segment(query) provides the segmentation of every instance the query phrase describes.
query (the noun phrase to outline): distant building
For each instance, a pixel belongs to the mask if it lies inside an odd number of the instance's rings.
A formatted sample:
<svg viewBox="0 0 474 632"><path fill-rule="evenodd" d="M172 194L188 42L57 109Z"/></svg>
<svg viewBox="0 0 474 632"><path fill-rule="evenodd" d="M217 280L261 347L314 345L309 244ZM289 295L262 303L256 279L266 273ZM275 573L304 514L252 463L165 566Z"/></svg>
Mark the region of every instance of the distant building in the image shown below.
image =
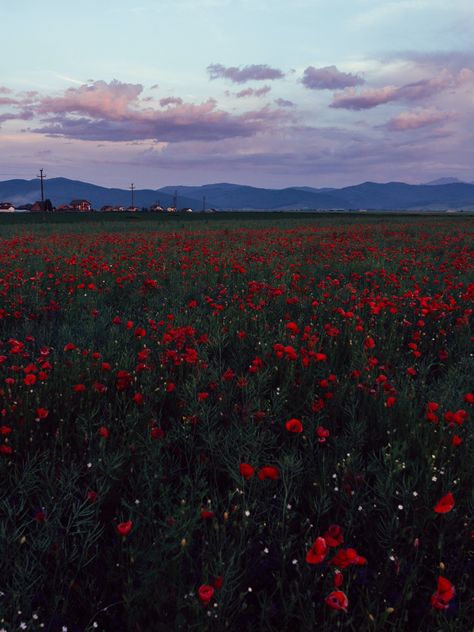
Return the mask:
<svg viewBox="0 0 474 632"><path fill-rule="evenodd" d="M150 212L164 212L165 209L158 203L159 204L152 205L149 209Z"/></svg>
<svg viewBox="0 0 474 632"><path fill-rule="evenodd" d="M44 209L44 204L40 201L36 201L31 207L31 212L42 212Z"/></svg>
<svg viewBox="0 0 474 632"><path fill-rule="evenodd" d="M77 199L71 201L70 204L73 210L84 212L87 212L92 210L92 204L88 201L84 199Z"/></svg>
<svg viewBox="0 0 474 632"><path fill-rule="evenodd" d="M103 212L107 213L114 212L124 212L125 210L129 210L122 206L105 205L101 207L100 211Z"/></svg>
<svg viewBox="0 0 474 632"><path fill-rule="evenodd" d="M175 213L177 209L175 208L177 207L171 206L169 207L167 207L166 211L169 213Z"/></svg>
<svg viewBox="0 0 474 632"><path fill-rule="evenodd" d="M13 212L15 211L15 207L9 202L0 202L0 212Z"/></svg>
<svg viewBox="0 0 474 632"><path fill-rule="evenodd" d="M128 212L136 212L140 211L139 207L134 206L130 206L125 210Z"/></svg>
<svg viewBox="0 0 474 632"><path fill-rule="evenodd" d="M76 210L70 205L66 204L61 204L63 205L58 206L56 210L60 212L65 212L72 211Z"/></svg>
<svg viewBox="0 0 474 632"><path fill-rule="evenodd" d="M184 207L178 210L181 212L193 213L193 209L189 207Z"/></svg>

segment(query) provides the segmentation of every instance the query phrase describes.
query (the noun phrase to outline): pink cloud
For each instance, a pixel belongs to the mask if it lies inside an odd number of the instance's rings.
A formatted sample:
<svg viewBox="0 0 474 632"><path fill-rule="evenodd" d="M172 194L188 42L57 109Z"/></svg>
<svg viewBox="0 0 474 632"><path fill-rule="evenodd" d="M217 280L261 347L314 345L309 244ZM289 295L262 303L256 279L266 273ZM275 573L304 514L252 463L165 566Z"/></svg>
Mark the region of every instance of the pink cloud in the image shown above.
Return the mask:
<svg viewBox="0 0 474 632"><path fill-rule="evenodd" d="M330 107L357 110L369 109L385 103L399 101L416 101L426 99L450 89L454 90L473 80L474 74L469 68L463 68L456 74L452 74L444 68L434 77L403 85L399 87L393 86L386 86L381 88L365 90L357 94L353 87L335 94Z"/></svg>
<svg viewBox="0 0 474 632"><path fill-rule="evenodd" d="M375 89L369 89L357 94L354 89L349 89L335 95L329 107L336 108L340 108L354 110L358 110L369 109L388 102L395 100L398 89L394 86L386 86L386 87Z"/></svg>
<svg viewBox="0 0 474 632"><path fill-rule="evenodd" d="M149 139L167 142L178 142L194 140L213 141L225 138L252 136L280 124L289 118L282 110L266 107L256 111L233 114L218 108L217 103L213 98L199 104L184 103L179 97L167 97L160 100L160 106L166 109L157 109L150 106L144 107L144 99L139 98L143 87L138 84L128 84L115 81L110 82L96 81L92 84L68 89L61 96L39 99L35 112L42 118L43 125L30 131L67 138L100 141L132 141ZM264 94L269 88L265 87L253 93Z"/></svg>
<svg viewBox="0 0 474 632"><path fill-rule="evenodd" d="M265 64L254 64L245 66L241 68L237 67L226 67L221 64L210 64L207 68L211 80L222 78L230 80L235 83L244 83L250 80L273 80L283 78L285 74L279 69L273 68Z"/></svg>
<svg viewBox="0 0 474 632"><path fill-rule="evenodd" d="M364 83L364 79L356 75L339 71L335 65L325 67L317 68L309 66L305 69L302 82L307 88L315 90L320 89L338 89L360 85Z"/></svg>
<svg viewBox="0 0 474 632"><path fill-rule="evenodd" d="M389 121L387 125L390 130L395 131L401 131L412 130L444 122L453 118L452 114L429 108L418 109L403 112Z"/></svg>
<svg viewBox="0 0 474 632"><path fill-rule="evenodd" d="M143 90L142 84L130 84L114 80L109 83L102 80L83 85L77 88L68 88L62 97L46 97L41 100L38 109L39 114L61 113L65 112L86 115L94 117L103 116L112 119L121 119L130 109L130 105L138 105L138 98Z"/></svg>

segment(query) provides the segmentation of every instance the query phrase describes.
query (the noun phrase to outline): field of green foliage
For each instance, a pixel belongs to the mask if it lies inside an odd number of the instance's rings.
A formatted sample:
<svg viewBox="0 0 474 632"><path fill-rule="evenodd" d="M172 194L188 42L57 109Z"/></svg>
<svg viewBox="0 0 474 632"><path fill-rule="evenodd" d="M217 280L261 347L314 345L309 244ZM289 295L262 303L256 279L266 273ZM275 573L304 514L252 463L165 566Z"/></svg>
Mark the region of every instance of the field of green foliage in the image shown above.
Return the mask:
<svg viewBox="0 0 474 632"><path fill-rule="evenodd" d="M474 629L474 221L472 217L256 214L175 217L15 216L0 220L0 631L103 632L242 631L406 631L466 632Z"/></svg>

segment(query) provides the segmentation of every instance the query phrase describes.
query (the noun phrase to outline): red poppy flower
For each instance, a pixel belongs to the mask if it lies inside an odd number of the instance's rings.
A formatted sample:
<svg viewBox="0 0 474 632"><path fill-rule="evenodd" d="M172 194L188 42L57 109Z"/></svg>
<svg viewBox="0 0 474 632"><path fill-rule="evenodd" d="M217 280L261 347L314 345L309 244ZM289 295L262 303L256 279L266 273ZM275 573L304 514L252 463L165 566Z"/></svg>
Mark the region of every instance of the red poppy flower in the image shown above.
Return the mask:
<svg viewBox="0 0 474 632"><path fill-rule="evenodd" d="M253 477L255 470L250 464L246 463L241 463L239 467L240 474L247 480L248 480Z"/></svg>
<svg viewBox="0 0 474 632"><path fill-rule="evenodd" d="M214 581L214 586L216 589L220 589L222 587L223 583L223 576L217 576Z"/></svg>
<svg viewBox="0 0 474 632"><path fill-rule="evenodd" d="M151 428L150 433L152 438L155 439L162 439L165 437L165 433L162 428L155 426Z"/></svg>
<svg viewBox="0 0 474 632"><path fill-rule="evenodd" d="M201 509L200 512L200 517L204 520L208 520L212 519L215 515L215 512L204 509Z"/></svg>
<svg viewBox="0 0 474 632"><path fill-rule="evenodd" d="M375 342L373 338L369 336L368 336L364 342L364 348L367 350L373 349L375 346Z"/></svg>
<svg viewBox="0 0 474 632"><path fill-rule="evenodd" d="M453 446L457 447L458 446L462 443L462 438L458 435L454 435L452 438L451 442Z"/></svg>
<svg viewBox="0 0 474 632"><path fill-rule="evenodd" d="M129 535L132 529L133 525L132 521L128 520L130 521L123 522L118 524L117 525L116 529L118 534L125 537L125 536Z"/></svg>
<svg viewBox="0 0 474 632"><path fill-rule="evenodd" d="M105 426L101 426L98 431L99 435L104 438L108 438L109 436L109 431Z"/></svg>
<svg viewBox="0 0 474 632"><path fill-rule="evenodd" d="M208 605L210 602L214 594L215 590L213 586L207 585L201 585L198 589L198 595L199 599L204 605Z"/></svg>
<svg viewBox="0 0 474 632"><path fill-rule="evenodd" d="M258 475L259 480L271 479L272 480L278 480L280 477L279 469L273 466L265 466L259 470Z"/></svg>
<svg viewBox="0 0 474 632"><path fill-rule="evenodd" d="M348 603L348 599L344 592L340 591L333 591L326 597L325 602L329 607L335 610L347 612Z"/></svg>
<svg viewBox="0 0 474 632"><path fill-rule="evenodd" d="M298 325L294 322L288 322L286 326L287 330L292 334L295 335L299 333L299 329Z"/></svg>
<svg viewBox="0 0 474 632"><path fill-rule="evenodd" d="M319 443L326 443L327 438L330 436L330 431L322 426L318 426L315 432Z"/></svg>
<svg viewBox="0 0 474 632"><path fill-rule="evenodd" d="M436 503L434 510L437 513L447 513L451 511L455 505L455 501L453 496L451 492L449 492Z"/></svg>
<svg viewBox="0 0 474 632"><path fill-rule="evenodd" d="M291 419L287 421L285 425L287 430L292 433L301 433L303 429L303 428L302 424L300 420L295 418L291 418Z"/></svg>
<svg viewBox="0 0 474 632"><path fill-rule="evenodd" d="M37 408L36 410L37 420L42 420L48 417L49 413L49 412L47 409L43 408Z"/></svg>
<svg viewBox="0 0 474 632"><path fill-rule="evenodd" d="M328 548L325 539L322 537L317 537L312 546L309 550L306 555L306 562L310 564L318 564L322 562L326 557Z"/></svg>
<svg viewBox="0 0 474 632"><path fill-rule="evenodd" d="M356 550L352 548L342 549L330 560L330 564L336 567L341 570L346 568L352 565L363 565L367 564L367 560L363 557L358 555Z"/></svg>
<svg viewBox="0 0 474 632"><path fill-rule="evenodd" d="M449 603L453 598L455 594L455 589L451 582L444 577L440 576L438 579L438 583L436 592L432 595L431 600L431 604L434 609L440 610L444 610L449 607Z"/></svg>
<svg viewBox="0 0 474 632"><path fill-rule="evenodd" d="M331 524L328 529L323 535L324 538L328 547L332 547L334 548L340 545L344 542L344 538L342 529L339 525Z"/></svg>

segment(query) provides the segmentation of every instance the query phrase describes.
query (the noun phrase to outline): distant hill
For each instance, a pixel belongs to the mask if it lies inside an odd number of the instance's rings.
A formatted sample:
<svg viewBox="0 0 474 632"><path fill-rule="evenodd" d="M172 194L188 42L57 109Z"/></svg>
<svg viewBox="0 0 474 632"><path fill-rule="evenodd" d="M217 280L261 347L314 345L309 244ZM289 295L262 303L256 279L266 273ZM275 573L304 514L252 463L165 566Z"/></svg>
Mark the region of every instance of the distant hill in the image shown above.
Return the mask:
<svg viewBox="0 0 474 632"><path fill-rule="evenodd" d="M108 188L80 181L72 180L65 178L52 178L45 181L45 197L51 199L53 205L57 206L70 203L74 199L86 199L91 202L94 209L99 209L105 205L118 205L127 207L131 205L131 191L124 189ZM36 202L40 197L38 179L33 180L11 180L0 182L0 201L8 201L18 207L23 204ZM134 191L134 204L139 207L148 207L154 204L159 200L163 206L171 206L173 199L173 195L162 193L155 190L145 189ZM181 197L177 200L179 206L188 206L195 209L200 203L195 200Z"/></svg>
<svg viewBox="0 0 474 632"><path fill-rule="evenodd" d="M165 187L159 190L169 194L176 189L179 196L186 196L202 200L204 195L206 199L206 206L222 209L265 209L280 210L294 208L300 209L333 208L340 205L341 201L331 195L317 190L307 191L298 188L274 189L267 189L248 186L221 183L196 187L181 186Z"/></svg>
<svg viewBox="0 0 474 632"><path fill-rule="evenodd" d="M438 210L457 209L474 210L474 185L457 181L438 184L434 182L422 185L411 185L401 182L378 183L368 182L338 189L327 188L293 187L282 189L269 189L226 183L209 184L201 186L168 186L157 190L147 189L136 189L133 202L139 207L148 207L160 201L163 206L171 206L175 190L178 196L178 207L190 207L195 210L202 210L204 196L206 208L246 210L291 210L365 209L380 210ZM108 205L130 206L131 195L128 189L109 188L64 178L52 178L45 181L45 197L50 198L55 206L68 203L73 199L83 198L89 200L95 209ZM0 182L0 201L8 201L18 207L26 203L31 203L39 198L39 182L35 180L11 180Z"/></svg>

